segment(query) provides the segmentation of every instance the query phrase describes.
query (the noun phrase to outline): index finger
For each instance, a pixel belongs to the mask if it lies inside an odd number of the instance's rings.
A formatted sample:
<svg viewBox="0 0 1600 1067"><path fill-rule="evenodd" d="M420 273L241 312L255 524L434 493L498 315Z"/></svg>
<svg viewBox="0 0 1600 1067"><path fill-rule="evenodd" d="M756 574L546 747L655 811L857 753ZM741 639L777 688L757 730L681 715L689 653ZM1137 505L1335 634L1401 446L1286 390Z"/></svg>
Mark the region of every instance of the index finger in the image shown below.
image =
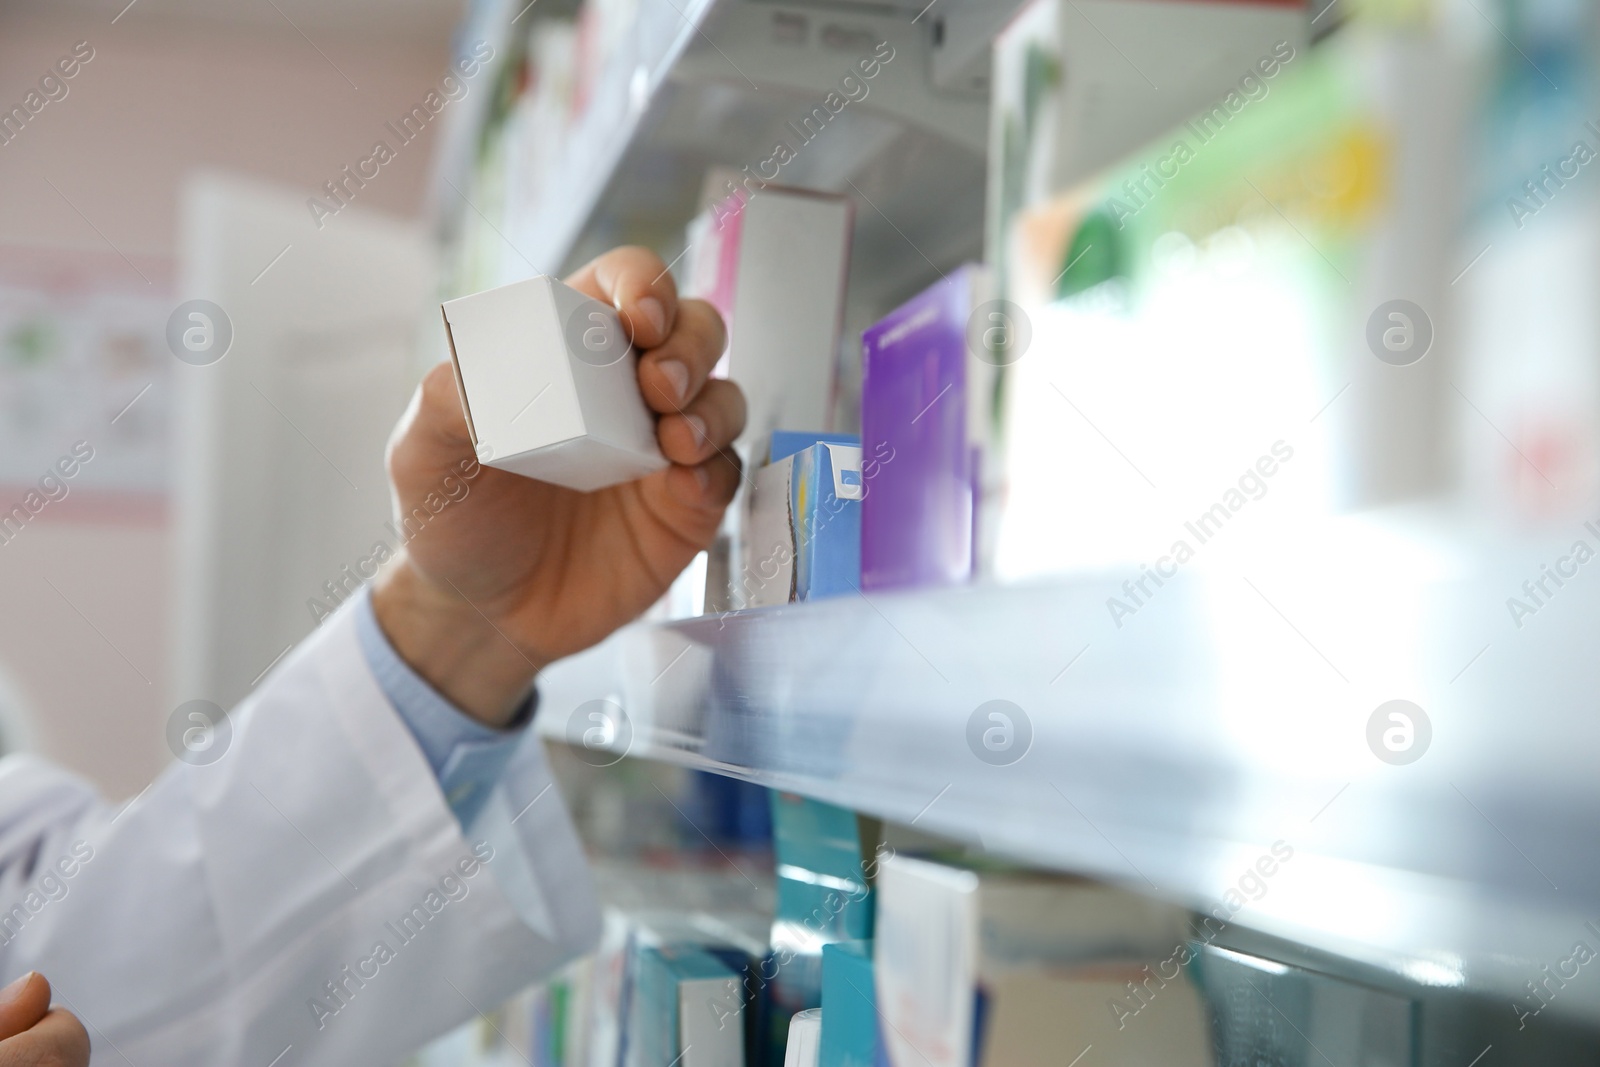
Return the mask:
<svg viewBox="0 0 1600 1067"><path fill-rule="evenodd" d="M577 271L567 282L572 287L615 308L636 348L647 350L661 344L671 333L677 311L677 289L667 266L658 255L646 248L631 246L614 249L601 255Z"/></svg>

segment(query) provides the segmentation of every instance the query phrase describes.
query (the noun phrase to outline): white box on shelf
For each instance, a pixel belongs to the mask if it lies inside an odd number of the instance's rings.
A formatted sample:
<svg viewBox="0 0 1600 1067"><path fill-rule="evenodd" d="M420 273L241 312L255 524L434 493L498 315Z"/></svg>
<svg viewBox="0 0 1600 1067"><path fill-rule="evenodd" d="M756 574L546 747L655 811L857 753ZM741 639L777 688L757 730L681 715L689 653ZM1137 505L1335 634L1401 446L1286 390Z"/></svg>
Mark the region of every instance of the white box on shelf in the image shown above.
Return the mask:
<svg viewBox="0 0 1600 1067"><path fill-rule="evenodd" d="M784 1067L818 1067L819 1060L822 1011L814 1008L801 1011L792 1016L788 1033L784 1063Z"/></svg>
<svg viewBox="0 0 1600 1067"><path fill-rule="evenodd" d="M898 854L889 856L878 869L874 954L876 986L889 1062L920 1067L964 1067L975 1062L1002 1067L1055 1061L1047 1040L1066 1034L1053 1051L1096 1044L1099 1061L1113 1067L1155 1064L1190 1067L1209 1062L1202 1006L1181 972L1161 984L1177 984L1153 1003L1156 1009L1117 1036L1116 998L1128 996L1133 1014L1142 1003L1129 993L1145 975L1137 969L1146 961L1161 961L1189 939L1190 914L1180 907L1113 886L1058 875L973 869ZM1056 994L1055 1015L1038 1013L1039 998L1028 994L1041 986ZM974 1056L975 1042L981 1037L982 1055Z"/></svg>
<svg viewBox="0 0 1600 1067"><path fill-rule="evenodd" d="M828 427L848 268L853 209L847 197L769 185L753 193L740 192L721 201L690 224L685 294L708 300L721 312L728 329L728 350L719 369L740 386L747 401L747 427L737 444L747 460L761 461L760 442L774 430L819 431Z"/></svg>
<svg viewBox="0 0 1600 1067"><path fill-rule="evenodd" d="M668 466L657 445L655 421L638 390L637 355L614 310L548 276L541 276L442 303L445 326L469 431L480 460L487 465L572 489L591 491L637 478Z"/></svg>

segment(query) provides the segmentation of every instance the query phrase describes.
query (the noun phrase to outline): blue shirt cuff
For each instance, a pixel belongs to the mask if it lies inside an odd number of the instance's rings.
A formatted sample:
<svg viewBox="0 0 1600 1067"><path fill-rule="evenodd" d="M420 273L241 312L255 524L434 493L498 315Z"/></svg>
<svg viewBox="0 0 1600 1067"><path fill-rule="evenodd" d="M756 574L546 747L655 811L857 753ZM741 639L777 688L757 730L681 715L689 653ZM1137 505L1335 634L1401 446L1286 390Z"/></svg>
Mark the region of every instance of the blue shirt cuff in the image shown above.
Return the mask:
<svg viewBox="0 0 1600 1067"><path fill-rule="evenodd" d="M414 737L432 769L450 808L465 830L489 798L504 769L521 740L537 706L537 692L532 690L506 730L495 730L467 716L437 692L401 659L379 626L366 589L356 605L358 633L365 657L380 687Z"/></svg>

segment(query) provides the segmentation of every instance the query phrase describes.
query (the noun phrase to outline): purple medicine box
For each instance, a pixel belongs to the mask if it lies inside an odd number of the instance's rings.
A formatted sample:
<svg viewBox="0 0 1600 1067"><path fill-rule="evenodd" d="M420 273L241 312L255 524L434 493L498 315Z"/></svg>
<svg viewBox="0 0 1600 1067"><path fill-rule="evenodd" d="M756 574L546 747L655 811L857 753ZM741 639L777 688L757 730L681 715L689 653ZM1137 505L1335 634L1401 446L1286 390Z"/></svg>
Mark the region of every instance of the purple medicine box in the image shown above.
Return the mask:
<svg viewBox="0 0 1600 1067"><path fill-rule="evenodd" d="M861 555L863 591L960 583L972 574L973 486L966 422L967 326L981 282L981 268L968 264L912 299L863 333L862 435L864 485Z"/></svg>

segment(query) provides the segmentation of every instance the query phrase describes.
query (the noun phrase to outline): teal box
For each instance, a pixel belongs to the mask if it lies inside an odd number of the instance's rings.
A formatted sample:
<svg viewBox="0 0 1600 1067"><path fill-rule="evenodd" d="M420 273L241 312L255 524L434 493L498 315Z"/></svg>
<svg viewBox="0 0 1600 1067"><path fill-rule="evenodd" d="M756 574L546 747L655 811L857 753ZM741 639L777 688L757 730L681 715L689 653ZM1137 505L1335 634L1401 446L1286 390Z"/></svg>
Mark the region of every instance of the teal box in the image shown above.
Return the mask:
<svg viewBox="0 0 1600 1067"><path fill-rule="evenodd" d="M819 1063L825 1067L873 1067L883 1061L875 993L872 953L874 944L868 939L825 944L822 953L822 1022Z"/></svg>
<svg viewBox="0 0 1600 1067"><path fill-rule="evenodd" d="M690 1047L696 1047L698 1062L710 1064L743 1064L745 1049L743 978L740 973L708 951L693 946L671 945L643 949L640 953L624 1058L628 1067L674 1067Z"/></svg>
<svg viewBox="0 0 1600 1067"><path fill-rule="evenodd" d="M874 897L867 880L858 818L855 812L806 797L773 791L772 802L777 900L771 939L775 965L768 989L772 1006L772 1037L769 1054L781 1063L789 1019L797 1012L822 1005L822 959L819 947L829 942L860 940L872 936Z"/></svg>

